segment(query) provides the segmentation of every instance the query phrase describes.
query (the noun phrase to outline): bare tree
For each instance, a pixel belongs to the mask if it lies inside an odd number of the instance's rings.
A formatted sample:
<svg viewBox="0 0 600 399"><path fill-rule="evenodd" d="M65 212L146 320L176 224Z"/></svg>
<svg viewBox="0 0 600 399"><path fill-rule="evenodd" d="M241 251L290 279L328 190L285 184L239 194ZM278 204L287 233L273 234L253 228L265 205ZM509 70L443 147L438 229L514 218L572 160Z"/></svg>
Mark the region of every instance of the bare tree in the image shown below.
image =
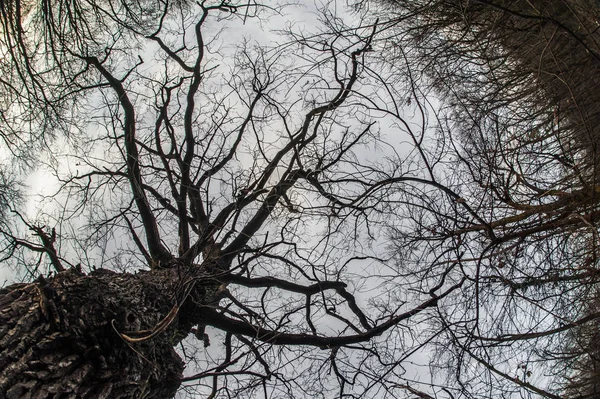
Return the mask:
<svg viewBox="0 0 600 399"><path fill-rule="evenodd" d="M537 395L556 398L567 392L560 388L566 376L595 360L589 338L597 331L598 315L590 304L596 301L598 278L598 223L597 130L598 10L596 2L574 1L440 1L375 1L391 18L388 48L395 48L398 65L412 70L421 90L432 89L443 104L438 114L441 146L446 146L455 176L445 184L461 195L459 201L473 210L473 222L449 218L446 212L434 223L416 220L419 231L397 231L398 252L410 272L426 281L428 275L445 274L460 267L458 274L467 274L473 285L465 285L461 304L435 322L449 327L446 336L439 341L440 353L445 355L446 364L435 361L434 367L443 366L465 395L487 395L494 389L502 389L505 395L518 394L523 388ZM416 245L429 235L431 266L424 266L422 253L414 252L410 244ZM594 385L594 372L581 375L587 387ZM581 345L576 351L577 342L588 342L589 352ZM572 340L582 330L580 339Z"/></svg>
<svg viewBox="0 0 600 399"><path fill-rule="evenodd" d="M156 3L107 1L24 4L17 0L2 4L3 81L5 140L42 143L48 150L40 160L58 183L37 220L8 203L21 228L2 228L5 260L29 272L29 281L1 289L0 305L0 397L172 397L178 389L211 396L343 397L420 397L561 396L564 389L546 376L564 376L582 358L563 343L597 321L597 312L580 300L597 291L597 200L595 134L594 76L572 71L595 71L595 21L576 3L559 2L546 9L531 2L451 1L395 1L378 19L354 13L352 26L332 7L321 10L315 31L287 27L278 32L279 43L267 46L236 35L238 30L252 32L252 20L275 24L281 9L251 2ZM424 385L410 369L419 355L431 356L433 378ZM440 367L451 377L437 386Z"/></svg>
<svg viewBox="0 0 600 399"><path fill-rule="evenodd" d="M424 126L425 109L417 106L416 121L406 119L401 85L394 86L395 70L373 56L380 23L364 21L359 28L348 27L330 11L322 11L323 31L313 35L287 32L286 41L272 48L243 41L234 53L221 43L220 28L228 23L241 23L278 10L253 3L206 2L196 3L64 2L32 4L13 1L2 4L6 79L1 84L12 104L3 114L15 140L24 138L21 132L44 138L57 134L44 161L60 184L37 221L12 208L25 231L3 229L6 259L27 270L35 281L8 286L0 291L0 397L172 397L182 384L210 396L253 395L260 389L265 396L396 396L398 392L419 392L404 380L404 361L439 334L440 330L417 331L464 283L464 277L435 276L425 292L410 292L387 253L385 232L405 218L397 207L416 200L414 189L422 193L427 212L453 205L459 197L435 179L432 168L423 175L419 164L427 162L414 121ZM183 377L184 363L174 348L190 338L196 349L219 346L212 359L206 351L194 356L198 373ZM400 146L402 139L414 142L412 151Z"/></svg>

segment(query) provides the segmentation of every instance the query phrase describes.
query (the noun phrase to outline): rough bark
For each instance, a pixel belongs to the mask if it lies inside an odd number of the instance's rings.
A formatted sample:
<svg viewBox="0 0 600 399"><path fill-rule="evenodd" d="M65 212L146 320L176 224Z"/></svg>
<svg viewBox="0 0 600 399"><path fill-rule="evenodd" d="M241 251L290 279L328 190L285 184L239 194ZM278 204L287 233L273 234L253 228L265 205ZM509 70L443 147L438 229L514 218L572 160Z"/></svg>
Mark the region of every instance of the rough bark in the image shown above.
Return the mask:
<svg viewBox="0 0 600 399"><path fill-rule="evenodd" d="M209 303L204 286L181 276L181 271L175 268L134 274L121 273L99 270L87 275L75 270L64 271L47 280L41 279L29 284L16 284L0 290L0 398L171 398L179 386L184 364L173 348L184 337L189 333L200 317L201 304Z"/></svg>

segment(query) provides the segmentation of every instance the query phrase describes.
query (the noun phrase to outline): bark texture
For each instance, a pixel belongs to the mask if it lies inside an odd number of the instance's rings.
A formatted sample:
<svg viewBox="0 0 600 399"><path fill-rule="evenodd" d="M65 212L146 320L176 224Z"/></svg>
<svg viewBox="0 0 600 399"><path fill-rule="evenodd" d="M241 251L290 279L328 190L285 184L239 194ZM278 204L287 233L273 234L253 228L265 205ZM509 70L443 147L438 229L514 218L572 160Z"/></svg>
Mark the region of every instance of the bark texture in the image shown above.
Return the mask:
<svg viewBox="0 0 600 399"><path fill-rule="evenodd" d="M200 316L200 304L205 303L205 286L192 290L196 283L185 283L177 269L168 269L135 274L119 273L101 270L85 275L76 270L65 271L48 280L41 280L28 284L16 284L0 290L0 398L172 398L179 386L184 364L173 348L189 332Z"/></svg>

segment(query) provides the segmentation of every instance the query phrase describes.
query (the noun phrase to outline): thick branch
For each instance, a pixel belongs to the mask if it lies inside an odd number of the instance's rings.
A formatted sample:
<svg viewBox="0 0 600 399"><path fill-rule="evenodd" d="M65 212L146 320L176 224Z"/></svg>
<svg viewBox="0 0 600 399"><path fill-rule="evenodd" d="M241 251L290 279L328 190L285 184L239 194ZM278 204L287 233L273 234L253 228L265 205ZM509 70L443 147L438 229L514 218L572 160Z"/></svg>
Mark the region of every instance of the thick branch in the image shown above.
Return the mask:
<svg viewBox="0 0 600 399"><path fill-rule="evenodd" d="M126 156L126 160L128 171L128 178L133 192L136 205L139 211L146 235L150 253L152 257L158 260L166 260L172 257L161 241L156 220L150 208L147 198L143 189L143 183L139 163L139 155L135 140L135 134L136 130L135 121L135 111L133 106L121 81L115 78L100 62L96 57L86 57L85 60L96 68L108 82L117 95L124 113L124 129Z"/></svg>
<svg viewBox="0 0 600 399"><path fill-rule="evenodd" d="M324 349L359 343L368 341L373 338L382 334L391 328L429 308L437 306L438 301L457 289L460 288L465 280L464 279L457 284L451 287L441 295L432 298L422 303L409 311L396 316L392 317L386 322L374 327L363 333L354 335L333 337L319 336L303 333L299 334L287 333L266 329L252 324L229 318L214 310L208 311L206 324L236 334L240 334L248 336L264 342L276 345L307 345L319 347Z"/></svg>

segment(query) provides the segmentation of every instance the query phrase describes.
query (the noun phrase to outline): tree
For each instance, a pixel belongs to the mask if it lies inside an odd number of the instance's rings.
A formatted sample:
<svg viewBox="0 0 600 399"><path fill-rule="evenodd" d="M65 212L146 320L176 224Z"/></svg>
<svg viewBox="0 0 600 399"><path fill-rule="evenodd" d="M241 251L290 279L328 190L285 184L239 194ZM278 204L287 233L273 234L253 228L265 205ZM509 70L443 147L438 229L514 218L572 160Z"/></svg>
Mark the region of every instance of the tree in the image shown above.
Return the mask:
<svg viewBox="0 0 600 399"><path fill-rule="evenodd" d="M456 353L446 365L462 388L488 390L494 378L505 379L547 397L570 396L578 390L567 384L565 392L558 388L569 377L596 361L591 337L597 333L598 314L593 305L597 296L598 272L597 228L598 224L597 130L598 10L596 2L576 1L518 1L486 0L466 1L443 0L439 1L384 1L386 16L398 11L397 22L389 36L389 46L396 46L399 62L420 65L426 72L425 82L445 103L439 114L440 128L461 173L454 169L467 202L482 219L474 225L452 225L436 235L440 248L450 240L460 240L463 249L453 261L444 259L425 273L445 272L444 262L460 262L465 267L465 253L469 255L477 284L460 317L451 316L446 323L454 328L448 339L455 342ZM531 373L554 376L558 385L539 390ZM577 375L579 386L595 386L595 373ZM464 373L473 363L483 367L488 373ZM410 236L415 241L426 235L424 231ZM446 351L448 341L442 340L439 345ZM406 19L407 11L420 17ZM549 384L543 378L537 384Z"/></svg>
<svg viewBox="0 0 600 399"><path fill-rule="evenodd" d="M598 334L599 332L597 323L582 323L572 330L564 350L564 356L569 365L568 372L565 376L565 396L569 398L585 397L590 398L597 398L600 392L598 368L598 356L599 352L598 343ZM584 311L584 315L589 319L595 318L598 312L598 300L597 296L589 296L584 302L587 307Z"/></svg>
<svg viewBox="0 0 600 399"><path fill-rule="evenodd" d="M16 0L2 4L3 120L7 138L43 144L47 155L38 158L59 182L37 220L12 206L15 224L2 227L5 259L30 273L28 282L5 287L0 293L0 397L172 397L180 387L211 396L308 396L421 397L560 396L564 390L543 376L545 372L560 374L565 366L561 340L598 317L578 300L596 289L597 216L594 139L582 140L592 108L580 118L565 100L557 111L556 101L572 83L554 88L555 79L534 79L529 55L556 49L553 41L540 42L555 15L533 18L522 2L397 1L378 19L358 7L351 24L333 7L321 10L316 32L290 27L278 32L282 41L273 46L235 38L236 30L251 29L253 20L276 23L280 9L250 2L156 3L109 1L26 4ZM422 382L410 368L420 354L432 354L432 380ZM594 33L585 37L565 22L553 37L593 44ZM582 65L593 64L582 51L576 50ZM183 358L197 367L185 375ZM548 63L548 75L564 73ZM440 366L453 378L439 379ZM514 43L530 43L528 53ZM558 52L558 65L568 59Z"/></svg>
<svg viewBox="0 0 600 399"><path fill-rule="evenodd" d="M6 261L15 262L36 280L9 286L0 291L0 397L172 397L184 381L195 381L199 389L208 386L211 398L231 391L249 395L261 387L266 395L313 394L307 381L318 382L313 393L370 394L401 389L396 383L402 360L423 344L420 338L399 339L413 324L423 320L465 281L439 278L425 295L414 295L409 304L392 292L369 303L355 293L395 285L380 268L389 267L378 242L398 200L413 185L440 186L399 166L404 160L381 129L396 125L402 134L415 138L386 79L393 75L385 64L368 65L378 27L376 22L348 30L331 12L324 11L322 23L328 28L316 35L290 34L288 43L271 48L243 42L235 52L219 47L219 24L242 22L274 10L254 3L204 2L198 3L62 2L33 4L16 1L2 3L4 70L3 86L4 124L9 127L7 138L40 137L50 149L46 164L60 184L39 219L33 221L13 206L16 221L27 230L3 227ZM191 334L205 347L219 339L222 349L216 360L200 365L198 374L182 378L184 364L174 348ZM385 154L386 160L374 159L364 149Z"/></svg>

